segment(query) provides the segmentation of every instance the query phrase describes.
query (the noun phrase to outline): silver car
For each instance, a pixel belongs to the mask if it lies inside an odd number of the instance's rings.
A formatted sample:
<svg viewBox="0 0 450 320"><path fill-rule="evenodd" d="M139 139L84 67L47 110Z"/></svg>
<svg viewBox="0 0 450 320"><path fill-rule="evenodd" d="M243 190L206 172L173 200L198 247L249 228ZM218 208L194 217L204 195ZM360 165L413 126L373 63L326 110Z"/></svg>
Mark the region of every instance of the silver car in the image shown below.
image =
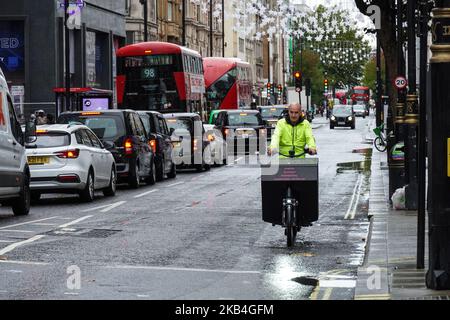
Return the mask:
<svg viewBox="0 0 450 320"><path fill-rule="evenodd" d="M32 144L28 144L26 151L31 174L31 196L33 201L38 201L42 193L78 193L83 201L88 202L93 201L95 190L103 190L104 196L114 196L116 192L116 183L117 179L116 166L113 156L103 145L93 131L86 126L79 124L38 125L36 132L37 140Z"/></svg>

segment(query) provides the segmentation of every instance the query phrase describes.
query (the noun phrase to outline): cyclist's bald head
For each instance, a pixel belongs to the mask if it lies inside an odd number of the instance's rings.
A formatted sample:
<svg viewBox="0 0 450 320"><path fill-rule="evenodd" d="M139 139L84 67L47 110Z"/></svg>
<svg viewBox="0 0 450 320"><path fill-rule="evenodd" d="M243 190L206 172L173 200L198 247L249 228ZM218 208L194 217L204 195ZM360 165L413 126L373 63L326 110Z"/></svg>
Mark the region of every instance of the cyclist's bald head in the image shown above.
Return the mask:
<svg viewBox="0 0 450 320"><path fill-rule="evenodd" d="M288 110L289 114L289 117L292 123L297 123L295 122L299 121L301 114L301 105L298 103L291 103L289 106Z"/></svg>

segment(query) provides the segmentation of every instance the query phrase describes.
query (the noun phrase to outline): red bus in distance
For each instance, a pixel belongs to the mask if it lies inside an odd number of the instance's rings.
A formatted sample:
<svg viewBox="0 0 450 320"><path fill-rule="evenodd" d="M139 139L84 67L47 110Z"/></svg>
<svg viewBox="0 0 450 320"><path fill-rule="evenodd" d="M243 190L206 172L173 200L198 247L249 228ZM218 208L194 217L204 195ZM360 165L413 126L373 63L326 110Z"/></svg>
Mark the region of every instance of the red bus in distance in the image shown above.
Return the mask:
<svg viewBox="0 0 450 320"><path fill-rule="evenodd" d="M367 103L369 102L370 96L370 91L369 87L363 86L356 86L352 88L351 97L352 101L356 103L358 101L363 101Z"/></svg>
<svg viewBox="0 0 450 320"><path fill-rule="evenodd" d="M252 101L252 91L253 85L252 76L252 72L250 64L237 58L229 58L209 57L203 59L204 73L207 100L210 110L219 109L228 109L249 108Z"/></svg>
<svg viewBox="0 0 450 320"><path fill-rule="evenodd" d="M142 42L120 48L117 52L117 97L119 109L151 110L165 113L172 112L195 112L202 113L205 92L202 57L198 52L175 44L163 42Z"/></svg>

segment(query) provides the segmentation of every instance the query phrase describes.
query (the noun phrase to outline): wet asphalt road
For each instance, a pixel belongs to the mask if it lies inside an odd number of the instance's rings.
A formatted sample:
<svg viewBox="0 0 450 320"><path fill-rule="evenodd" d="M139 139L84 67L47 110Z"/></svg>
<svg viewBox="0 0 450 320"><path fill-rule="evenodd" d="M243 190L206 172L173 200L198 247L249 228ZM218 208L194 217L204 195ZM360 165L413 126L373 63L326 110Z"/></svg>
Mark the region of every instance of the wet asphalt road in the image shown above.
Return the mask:
<svg viewBox="0 0 450 320"><path fill-rule="evenodd" d="M320 160L320 219L311 227L301 229L294 248L287 248L283 228L264 223L261 218L261 193L258 169L232 165L216 168L204 173L182 172L175 179L134 190L120 188L115 198L106 198L100 193L95 201L89 204L79 203L76 196L47 195L33 209L28 217L14 217L7 208L0 208L0 299L203 299L353 299L356 271L364 257L365 239L369 226L367 218L368 188L371 173L362 169L361 162L369 158L352 150L371 148L364 140L367 125L373 118L357 119L356 130L342 129L330 130L328 124L320 117L313 122Z"/></svg>

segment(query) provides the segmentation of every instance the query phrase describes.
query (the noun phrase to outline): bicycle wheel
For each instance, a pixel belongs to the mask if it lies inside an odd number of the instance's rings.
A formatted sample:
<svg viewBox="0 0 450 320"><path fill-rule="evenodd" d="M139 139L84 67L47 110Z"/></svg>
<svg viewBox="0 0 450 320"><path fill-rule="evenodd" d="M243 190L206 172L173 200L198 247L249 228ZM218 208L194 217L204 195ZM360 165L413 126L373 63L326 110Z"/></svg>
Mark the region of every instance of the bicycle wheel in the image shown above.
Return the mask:
<svg viewBox="0 0 450 320"><path fill-rule="evenodd" d="M294 216L293 210L293 206L291 205L287 205L286 208L286 219L287 225L286 229L287 241L287 246L290 247L295 243L296 232L296 228L293 224L293 214Z"/></svg>
<svg viewBox="0 0 450 320"><path fill-rule="evenodd" d="M374 145L376 149L380 152L382 152L386 151L387 146L386 145L383 140L379 137L377 137L374 141Z"/></svg>

